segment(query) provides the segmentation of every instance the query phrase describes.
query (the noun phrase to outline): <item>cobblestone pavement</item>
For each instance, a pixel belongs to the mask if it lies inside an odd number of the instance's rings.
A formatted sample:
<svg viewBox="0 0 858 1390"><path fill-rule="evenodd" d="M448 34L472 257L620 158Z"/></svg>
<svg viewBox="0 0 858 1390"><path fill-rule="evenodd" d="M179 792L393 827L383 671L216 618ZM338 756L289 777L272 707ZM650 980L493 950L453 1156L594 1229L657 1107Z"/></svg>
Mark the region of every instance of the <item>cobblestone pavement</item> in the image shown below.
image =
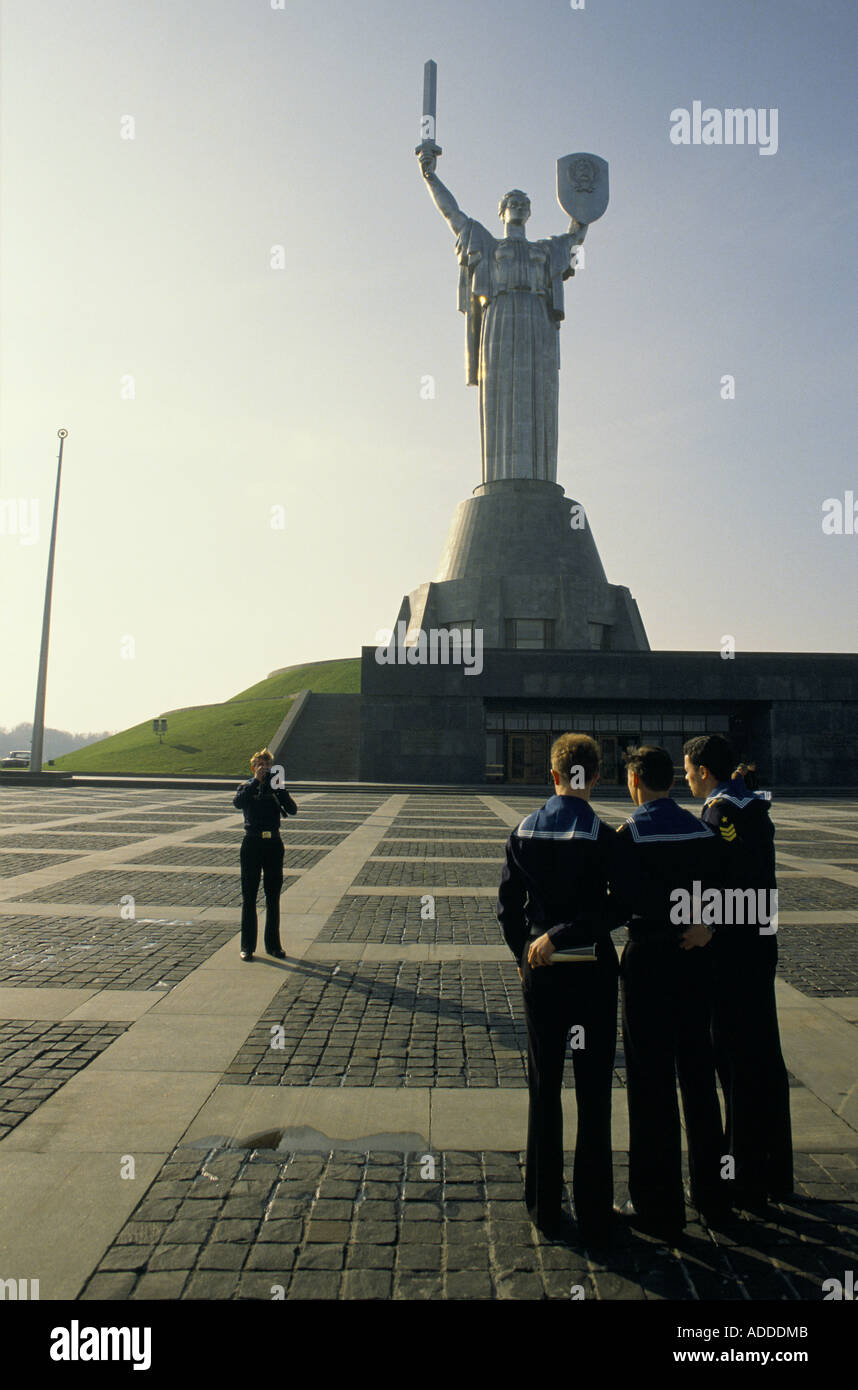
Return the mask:
<svg viewBox="0 0 858 1390"><path fill-rule="evenodd" d="M284 984L224 1076L224 1081L245 1084L427 1086L523 1086L526 1082L523 1055L526 1045L520 987L514 963L375 964L356 968L304 961Z"/></svg>
<svg viewBox="0 0 858 1390"><path fill-rule="evenodd" d="M0 981L1 985L140 990L172 988L235 936L234 926L173 919L112 920L94 917L7 916L0 913Z"/></svg>
<svg viewBox="0 0 858 1390"><path fill-rule="evenodd" d="M393 895L387 896L345 894L316 938L318 942L367 942L397 944L442 943L498 945L498 927L494 907L494 898L451 895L436 898L432 904L424 904L420 895ZM431 910L432 916L423 916Z"/></svg>
<svg viewBox="0 0 858 1390"><path fill-rule="evenodd" d="M763 1221L743 1217L722 1233L692 1220L676 1250L629 1234L608 1254L538 1236L523 1206L522 1154L495 1147L427 1147L425 1154L351 1150L333 1139L325 1152L294 1151L277 1149L230 1147L213 1122L210 1141L182 1138L200 1106L195 1098L173 1144L165 1142L144 1191L117 1219L75 1288L85 1298L271 1298L276 1283L288 1298L568 1298L574 1283L596 1299L819 1299L822 1279L841 1276L858 1258L858 1128L839 1123L849 1142L796 1146L797 1194ZM300 814L286 823L282 933L288 957L218 1065L213 1104L259 1103L262 1115L280 1114L275 1097L414 1106L423 1097L462 1095L482 1116L526 1093L525 1036L518 978L496 923L495 898L506 835L540 800L492 786L484 795L321 793L297 798ZM229 792L0 788L0 1005L13 1012L0 1016L0 1136L16 1146L70 1077L83 1082L93 1061L134 1038L133 1009L146 1010L141 1045L177 1013L191 1043L207 1022L206 1001L183 1014L174 989L228 980L212 968L225 946L238 955L240 819ZM858 801L775 803L780 879L779 975L842 1036L858 1022ZM796 1122L809 1135L849 1100L821 1101L798 1067L790 1078ZM597 809L609 826L626 819L626 802L605 800ZM100 1084L135 1085L136 1071L97 1070ZM87 1019L62 1017L71 990L86 1001ZM627 1154L615 1153L616 1198L624 1200ZM25 990L27 1004L44 996L47 1018L14 1006ZM311 924L297 954L289 949L302 912ZM258 1144L268 1121L236 1130ZM615 1085L624 1085L624 1059L618 1039ZM365 1128L324 1131L368 1134L387 1127L367 1120ZM215 1029L235 1028L233 1003ZM361 855L346 858L356 830ZM119 915L130 894L134 919ZM112 1012L124 997L132 1014ZM421 1130L412 1118L400 1130Z"/></svg>
<svg viewBox="0 0 858 1390"><path fill-rule="evenodd" d="M234 872L228 877L187 873L168 874L129 866L125 869L114 869L87 873L60 883L22 893L15 901L22 902L89 904L95 903L118 904L129 895L137 902L174 904L183 907L231 907L240 913L241 903L240 880ZM284 889L297 880L292 876L284 875Z"/></svg>
<svg viewBox="0 0 858 1390"><path fill-rule="evenodd" d="M608 1252L549 1240L533 1229L523 1204L523 1153L455 1151L427 1157L342 1151L324 1155L177 1147L82 1291L84 1299L271 1299L279 1294L296 1299L568 1299L575 1283L587 1299L819 1300L822 1280L854 1264L858 1250L854 1214L858 1191L858 1169L852 1154L809 1155L799 1160L796 1198L774 1208L770 1222L738 1217L727 1231L713 1231L698 1220L690 1223L676 1248L630 1233ZM615 1201L628 1196L626 1155L615 1154Z"/></svg>
<svg viewBox="0 0 858 1390"><path fill-rule="evenodd" d="M87 1065L126 1030L123 1024L102 1022L73 1022L16 1020L0 1022L0 1140L73 1076Z"/></svg>

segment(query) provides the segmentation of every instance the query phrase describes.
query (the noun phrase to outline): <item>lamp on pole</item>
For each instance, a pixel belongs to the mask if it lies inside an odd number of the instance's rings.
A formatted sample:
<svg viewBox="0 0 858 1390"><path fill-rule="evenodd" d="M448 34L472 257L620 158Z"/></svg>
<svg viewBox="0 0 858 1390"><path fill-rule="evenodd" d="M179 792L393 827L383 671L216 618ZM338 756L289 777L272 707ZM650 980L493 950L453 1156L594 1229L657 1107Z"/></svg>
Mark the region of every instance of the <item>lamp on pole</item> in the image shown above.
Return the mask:
<svg viewBox="0 0 858 1390"><path fill-rule="evenodd" d="M58 436L60 441L52 525L47 572L39 666L29 765L30 774L40 774L42 770L44 734L45 701L54 563L63 450L64 441L68 433L67 429L59 429Z"/></svg>

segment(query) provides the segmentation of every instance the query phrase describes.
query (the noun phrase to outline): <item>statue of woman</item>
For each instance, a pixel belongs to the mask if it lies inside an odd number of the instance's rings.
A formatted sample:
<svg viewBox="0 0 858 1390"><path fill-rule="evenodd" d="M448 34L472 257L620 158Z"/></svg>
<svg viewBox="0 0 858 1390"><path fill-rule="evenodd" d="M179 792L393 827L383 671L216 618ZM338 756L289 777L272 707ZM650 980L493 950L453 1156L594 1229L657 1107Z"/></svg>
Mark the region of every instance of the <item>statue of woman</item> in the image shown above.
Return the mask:
<svg viewBox="0 0 858 1390"><path fill-rule="evenodd" d="M483 225L461 212L453 196L435 174L436 156L428 149L417 151L424 177L434 202L456 236L456 249L460 267L459 310L467 315L466 370L468 384L479 384L483 483L518 477L556 482L558 415L559 326L564 316L563 281L575 274L571 264L572 249L583 242L588 226L571 219L568 233L532 242L525 238L525 224L530 215L530 199L520 190L510 190L501 200L498 213L504 224L504 238L496 239Z"/></svg>

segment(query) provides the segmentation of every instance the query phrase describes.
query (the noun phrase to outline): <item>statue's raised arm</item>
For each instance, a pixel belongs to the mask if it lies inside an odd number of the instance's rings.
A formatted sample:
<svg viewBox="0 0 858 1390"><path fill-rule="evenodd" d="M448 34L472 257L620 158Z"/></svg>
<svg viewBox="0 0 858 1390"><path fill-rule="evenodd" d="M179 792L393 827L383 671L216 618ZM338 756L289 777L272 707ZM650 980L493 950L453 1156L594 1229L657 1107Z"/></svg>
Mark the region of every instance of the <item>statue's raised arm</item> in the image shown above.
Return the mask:
<svg viewBox="0 0 858 1390"><path fill-rule="evenodd" d="M469 219L461 211L453 195L440 180L435 172L438 157L429 149L419 147L417 154L423 176L434 202L456 236L458 236Z"/></svg>

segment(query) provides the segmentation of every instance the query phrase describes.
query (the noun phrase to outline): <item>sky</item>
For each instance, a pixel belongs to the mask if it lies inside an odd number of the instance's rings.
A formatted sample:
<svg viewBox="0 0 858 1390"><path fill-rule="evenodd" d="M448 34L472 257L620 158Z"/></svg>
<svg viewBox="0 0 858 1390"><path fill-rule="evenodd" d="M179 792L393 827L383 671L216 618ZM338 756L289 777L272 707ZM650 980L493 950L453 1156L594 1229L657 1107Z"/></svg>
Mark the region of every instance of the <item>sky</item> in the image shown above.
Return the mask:
<svg viewBox="0 0 858 1390"><path fill-rule="evenodd" d="M715 650L729 634L738 651L858 651L858 534L823 532L824 502L858 493L855 441L856 72L858 11L852 0L585 0L495 4L485 0L147 0L3 0L0 28L0 727L32 718L59 429L66 428L46 707L47 724L71 730L120 729L173 708L223 700L284 665L354 655L394 623L403 594L434 577L455 506L481 482L477 389L466 386L454 240L424 188L416 158L424 60L438 61L438 173L465 211L501 235L496 203L512 187L531 196L530 238L567 230L555 193L556 159L580 150L610 163L611 205L587 235L585 265L568 284L561 336L559 482L585 509L609 580L632 589L653 649ZM777 113L777 145L674 144L672 111L739 107Z"/></svg>

